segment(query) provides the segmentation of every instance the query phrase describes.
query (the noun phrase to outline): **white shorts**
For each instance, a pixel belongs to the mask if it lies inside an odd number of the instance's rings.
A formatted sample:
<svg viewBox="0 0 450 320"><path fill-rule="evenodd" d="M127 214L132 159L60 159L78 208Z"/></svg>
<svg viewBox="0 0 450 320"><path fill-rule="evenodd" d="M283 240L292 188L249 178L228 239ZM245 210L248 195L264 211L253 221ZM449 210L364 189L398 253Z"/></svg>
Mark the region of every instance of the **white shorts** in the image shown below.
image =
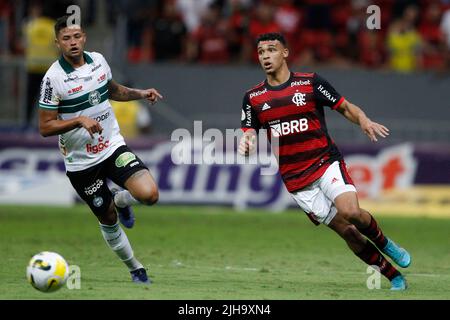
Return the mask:
<svg viewBox="0 0 450 320"><path fill-rule="evenodd" d="M291 194L301 208L316 224L321 223L328 225L333 219L337 212L334 202L335 198L341 194L347 192L356 192L356 189L353 184L346 171L345 167L341 168L340 165L345 166L344 162L334 161L327 169L320 179L317 180L310 185L299 191L291 193Z"/></svg>

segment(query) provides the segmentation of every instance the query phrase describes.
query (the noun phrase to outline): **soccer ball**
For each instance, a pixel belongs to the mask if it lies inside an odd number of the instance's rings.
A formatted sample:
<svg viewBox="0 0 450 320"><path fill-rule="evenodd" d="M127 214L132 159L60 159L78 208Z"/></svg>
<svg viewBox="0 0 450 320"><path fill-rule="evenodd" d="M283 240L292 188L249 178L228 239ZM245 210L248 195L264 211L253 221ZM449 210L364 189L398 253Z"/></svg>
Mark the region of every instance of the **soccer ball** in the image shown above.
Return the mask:
<svg viewBox="0 0 450 320"><path fill-rule="evenodd" d="M69 267L67 263L63 257L57 253L44 251L37 254L32 257L27 267L27 278L31 285L38 290L44 292L51 292L60 289L65 283L68 277Z"/></svg>

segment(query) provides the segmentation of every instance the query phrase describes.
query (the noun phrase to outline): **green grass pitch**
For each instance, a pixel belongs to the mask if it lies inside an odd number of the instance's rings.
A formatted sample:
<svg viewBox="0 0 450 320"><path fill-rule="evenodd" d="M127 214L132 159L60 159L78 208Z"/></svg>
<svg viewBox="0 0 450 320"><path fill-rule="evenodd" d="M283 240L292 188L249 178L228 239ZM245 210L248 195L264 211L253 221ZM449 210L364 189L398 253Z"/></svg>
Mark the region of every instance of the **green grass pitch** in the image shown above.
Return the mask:
<svg viewBox="0 0 450 320"><path fill-rule="evenodd" d="M406 292L389 292L389 282L382 277L381 289L368 290L366 284L367 278L366 265L350 252L340 238L324 226L315 227L301 211L290 210L278 215L256 209L238 213L230 208L174 206L137 207L135 211L137 218L135 228L126 231L138 259L147 267L154 282L150 287L131 283L128 271L104 243L95 218L86 206L79 205L72 208L36 206L0 206L0 299L233 299L286 299L290 300L311 299L450 299L450 274L449 219L378 217L378 221L386 234L409 250L412 256L412 265L404 271L410 286ZM65 287L55 293L42 293L32 288L25 278L25 268L31 256L43 250L59 252L71 264L81 267L81 290L70 290Z"/></svg>

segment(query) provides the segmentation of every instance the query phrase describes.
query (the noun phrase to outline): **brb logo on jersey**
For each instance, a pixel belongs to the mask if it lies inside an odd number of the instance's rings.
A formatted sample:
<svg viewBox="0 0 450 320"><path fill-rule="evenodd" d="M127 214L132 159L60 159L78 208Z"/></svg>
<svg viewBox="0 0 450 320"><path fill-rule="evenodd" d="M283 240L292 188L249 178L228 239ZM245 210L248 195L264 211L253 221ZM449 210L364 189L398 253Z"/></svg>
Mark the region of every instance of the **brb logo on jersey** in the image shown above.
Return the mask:
<svg viewBox="0 0 450 320"><path fill-rule="evenodd" d="M273 137L277 137L303 132L308 130L308 122L307 118L300 118L302 119L278 123L279 124L274 124L270 125L271 131Z"/></svg>
<svg viewBox="0 0 450 320"><path fill-rule="evenodd" d="M94 91L92 91L89 95L89 103L93 106L99 104L101 100L101 96L100 93L96 90Z"/></svg>

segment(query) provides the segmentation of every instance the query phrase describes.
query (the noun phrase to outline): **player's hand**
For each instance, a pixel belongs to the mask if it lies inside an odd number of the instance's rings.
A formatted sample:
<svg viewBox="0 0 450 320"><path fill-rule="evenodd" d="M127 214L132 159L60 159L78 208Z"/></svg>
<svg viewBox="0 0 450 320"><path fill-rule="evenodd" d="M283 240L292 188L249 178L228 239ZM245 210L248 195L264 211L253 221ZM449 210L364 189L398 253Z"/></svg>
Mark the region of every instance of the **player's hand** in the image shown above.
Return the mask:
<svg viewBox="0 0 450 320"><path fill-rule="evenodd" d="M379 136L383 138L386 138L389 134L389 129L385 127L385 126L378 123L374 122L369 119L367 119L360 124L361 128L363 131L369 138L372 142L376 142L378 141L377 136Z"/></svg>
<svg viewBox="0 0 450 320"><path fill-rule="evenodd" d="M142 90L142 98L147 100L148 101L153 105L154 104L159 100L157 99L162 99L163 97L156 89L152 88L150 89Z"/></svg>
<svg viewBox="0 0 450 320"><path fill-rule="evenodd" d="M101 134L103 130L102 125L101 127L100 123L93 119L85 116L80 116L79 119L80 126L86 129L90 135L93 140L94 136L94 133L98 133Z"/></svg>
<svg viewBox="0 0 450 320"><path fill-rule="evenodd" d="M238 149L239 154L244 155L242 156L247 156L255 152L256 148L256 136L254 132L252 131L248 131L246 132L245 132L240 141Z"/></svg>

